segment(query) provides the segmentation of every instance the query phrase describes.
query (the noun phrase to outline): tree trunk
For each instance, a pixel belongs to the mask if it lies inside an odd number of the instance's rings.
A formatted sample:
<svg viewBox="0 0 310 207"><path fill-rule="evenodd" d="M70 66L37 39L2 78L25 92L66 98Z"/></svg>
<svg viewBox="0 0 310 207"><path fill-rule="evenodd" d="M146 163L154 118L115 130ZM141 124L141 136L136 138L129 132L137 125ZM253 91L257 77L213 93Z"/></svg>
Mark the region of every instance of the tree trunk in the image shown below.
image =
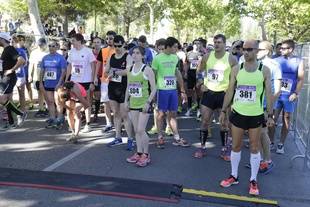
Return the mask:
<svg viewBox="0 0 310 207"><path fill-rule="evenodd" d="M267 36L265 26L265 22L264 17L263 17L259 25L260 25L262 32L262 40L267 41Z"/></svg>
<svg viewBox="0 0 310 207"><path fill-rule="evenodd" d="M63 24L63 28L64 36L67 37L69 33L68 28L68 16L66 11L63 17L63 21L64 19Z"/></svg>
<svg viewBox="0 0 310 207"><path fill-rule="evenodd" d="M40 16L37 0L27 0L28 6L28 11L30 18L31 26L35 36L36 41L43 36L45 36L44 28L43 28Z"/></svg>

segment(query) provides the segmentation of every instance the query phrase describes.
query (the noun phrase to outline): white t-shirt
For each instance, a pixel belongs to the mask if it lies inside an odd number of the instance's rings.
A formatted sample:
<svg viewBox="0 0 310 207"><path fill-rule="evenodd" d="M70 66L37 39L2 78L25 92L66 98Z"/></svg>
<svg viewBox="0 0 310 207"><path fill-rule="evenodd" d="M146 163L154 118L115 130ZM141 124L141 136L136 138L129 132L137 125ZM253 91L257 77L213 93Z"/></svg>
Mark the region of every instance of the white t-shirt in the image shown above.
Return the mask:
<svg viewBox="0 0 310 207"><path fill-rule="evenodd" d="M71 49L68 56L68 63L70 63L72 67L71 74L71 80L75 82L82 83L87 83L92 82L92 74L91 63L96 61L96 59L91 49L84 46L81 50L77 50L74 48Z"/></svg>
<svg viewBox="0 0 310 207"><path fill-rule="evenodd" d="M48 51L42 51L40 50L42 49L38 48L34 50L33 50L30 55L29 60L29 65L32 66L30 65L34 64L33 73L33 81L39 81L40 72L41 68L41 62L44 56L45 56L50 53L46 52ZM31 68L29 68L29 71L31 71Z"/></svg>

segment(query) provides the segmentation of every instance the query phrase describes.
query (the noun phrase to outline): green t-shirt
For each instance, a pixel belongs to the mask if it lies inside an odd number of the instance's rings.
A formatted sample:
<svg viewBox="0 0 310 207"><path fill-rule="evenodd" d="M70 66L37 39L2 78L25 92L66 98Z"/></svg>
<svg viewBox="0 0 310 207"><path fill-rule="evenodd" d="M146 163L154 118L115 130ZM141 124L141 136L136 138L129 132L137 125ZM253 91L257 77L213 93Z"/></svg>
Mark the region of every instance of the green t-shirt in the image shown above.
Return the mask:
<svg viewBox="0 0 310 207"><path fill-rule="evenodd" d="M179 60L177 56L178 55L172 54L168 55L164 53L160 53L162 54L158 54L153 60L152 63L152 67L155 72L157 81L157 89L162 90L173 90L177 88L177 86L176 71Z"/></svg>

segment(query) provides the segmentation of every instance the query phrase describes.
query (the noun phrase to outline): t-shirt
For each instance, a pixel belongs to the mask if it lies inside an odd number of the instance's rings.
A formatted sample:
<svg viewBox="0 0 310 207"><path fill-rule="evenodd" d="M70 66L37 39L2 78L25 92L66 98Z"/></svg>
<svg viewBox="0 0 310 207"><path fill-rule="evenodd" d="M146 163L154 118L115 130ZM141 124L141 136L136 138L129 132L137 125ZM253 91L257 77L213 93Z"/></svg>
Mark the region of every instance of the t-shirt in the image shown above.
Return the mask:
<svg viewBox="0 0 310 207"><path fill-rule="evenodd" d="M34 68L29 68L29 72L30 74L33 69L33 81L39 81L40 71L41 64L43 57L47 55L49 53L46 51L42 51L40 50L42 49L38 48L34 50L33 50L30 55L29 60L29 64L32 65L32 63Z"/></svg>
<svg viewBox="0 0 310 207"><path fill-rule="evenodd" d="M16 72L16 76L19 78L25 78L26 76L26 64L25 64L21 66L19 66L21 67L17 69ZM26 51L24 49L20 48L16 48L16 49L20 56L24 58L27 61L28 60Z"/></svg>
<svg viewBox="0 0 310 207"><path fill-rule="evenodd" d="M107 48L102 48L97 57L97 61L99 61L103 63L102 66L102 71L106 70L105 69L106 63L107 65L107 61L115 52L115 48L111 47L105 47ZM108 79L108 74L107 74L103 72L102 77L101 75L101 80L102 82L106 82L106 84L109 80Z"/></svg>
<svg viewBox="0 0 310 207"><path fill-rule="evenodd" d="M156 72L157 84L157 88L160 90L172 90L176 89L177 83L176 75L175 75L177 67L179 62L179 58L174 54L170 54L170 55L163 53L157 55L154 59L152 63L152 67L155 72Z"/></svg>
<svg viewBox="0 0 310 207"><path fill-rule="evenodd" d="M55 88L58 83L62 73L66 68L67 66L65 58L61 55L57 53L53 54L49 54L43 57L41 65L41 71L42 69L44 73L43 78L44 82L44 86L47 88Z"/></svg>
<svg viewBox="0 0 310 207"><path fill-rule="evenodd" d="M17 62L18 57L20 56L16 49L12 46L8 46L6 47L5 47L1 55L0 64L0 72L1 76L3 76L3 72L9 70L15 66ZM16 76L15 72L14 72L10 74L9 77L12 76Z"/></svg>
<svg viewBox="0 0 310 207"><path fill-rule="evenodd" d="M91 63L96 61L96 59L91 49L86 47L84 47L80 50L78 50L74 48L73 47L69 53L68 62L69 63L70 63L72 67L71 74L71 81L77 82L80 83L88 83L93 81L92 78L92 72Z"/></svg>

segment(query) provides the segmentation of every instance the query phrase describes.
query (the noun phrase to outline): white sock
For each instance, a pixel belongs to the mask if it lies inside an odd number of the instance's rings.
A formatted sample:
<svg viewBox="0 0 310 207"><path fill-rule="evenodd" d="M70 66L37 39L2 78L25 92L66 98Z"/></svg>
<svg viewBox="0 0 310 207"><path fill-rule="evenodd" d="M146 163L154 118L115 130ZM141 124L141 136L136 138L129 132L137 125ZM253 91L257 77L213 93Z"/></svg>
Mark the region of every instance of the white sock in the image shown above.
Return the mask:
<svg viewBox="0 0 310 207"><path fill-rule="evenodd" d="M238 168L241 157L241 152L242 151L238 152L231 151L231 167L232 173L230 174L236 178L238 178Z"/></svg>
<svg viewBox="0 0 310 207"><path fill-rule="evenodd" d="M251 172L251 176L250 181L255 180L255 181L257 180L257 176L259 169L261 157L260 152L256 153L258 154L252 154L252 152L250 156Z"/></svg>
<svg viewBox="0 0 310 207"><path fill-rule="evenodd" d="M112 124L107 118L106 121L106 126L110 127L111 125L112 127Z"/></svg>
<svg viewBox="0 0 310 207"><path fill-rule="evenodd" d="M180 138L179 134L175 134L177 135L174 135L174 139L176 140L180 140Z"/></svg>

